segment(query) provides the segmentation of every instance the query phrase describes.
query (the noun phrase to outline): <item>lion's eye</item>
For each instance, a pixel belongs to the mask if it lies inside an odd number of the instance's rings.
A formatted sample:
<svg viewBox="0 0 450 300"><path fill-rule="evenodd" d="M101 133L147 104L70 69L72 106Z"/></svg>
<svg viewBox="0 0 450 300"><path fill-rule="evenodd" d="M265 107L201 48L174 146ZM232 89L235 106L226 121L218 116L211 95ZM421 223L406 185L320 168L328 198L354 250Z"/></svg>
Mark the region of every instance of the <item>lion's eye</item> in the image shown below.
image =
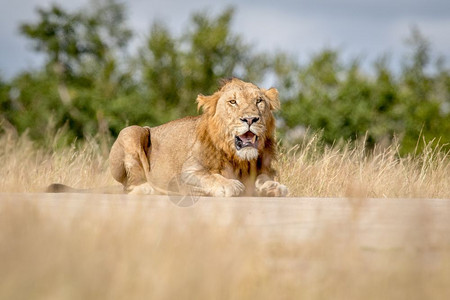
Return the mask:
<svg viewBox="0 0 450 300"><path fill-rule="evenodd" d="M228 102L233 105L237 104L236 100L229 100Z"/></svg>
<svg viewBox="0 0 450 300"><path fill-rule="evenodd" d="M262 98L258 98L256 101L257 104L261 103L262 101L263 103L263 99Z"/></svg>

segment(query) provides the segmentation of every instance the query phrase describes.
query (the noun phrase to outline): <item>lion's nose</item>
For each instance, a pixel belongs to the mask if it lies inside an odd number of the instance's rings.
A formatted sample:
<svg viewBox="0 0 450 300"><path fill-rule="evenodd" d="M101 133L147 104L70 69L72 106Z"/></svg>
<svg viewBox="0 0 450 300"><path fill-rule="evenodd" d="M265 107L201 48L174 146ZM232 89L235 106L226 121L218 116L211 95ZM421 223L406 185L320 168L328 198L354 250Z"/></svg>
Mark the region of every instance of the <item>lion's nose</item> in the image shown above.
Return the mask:
<svg viewBox="0 0 450 300"><path fill-rule="evenodd" d="M242 118L240 119L241 121L246 123L250 126L254 123L256 123L259 119L259 117L250 117L246 118Z"/></svg>

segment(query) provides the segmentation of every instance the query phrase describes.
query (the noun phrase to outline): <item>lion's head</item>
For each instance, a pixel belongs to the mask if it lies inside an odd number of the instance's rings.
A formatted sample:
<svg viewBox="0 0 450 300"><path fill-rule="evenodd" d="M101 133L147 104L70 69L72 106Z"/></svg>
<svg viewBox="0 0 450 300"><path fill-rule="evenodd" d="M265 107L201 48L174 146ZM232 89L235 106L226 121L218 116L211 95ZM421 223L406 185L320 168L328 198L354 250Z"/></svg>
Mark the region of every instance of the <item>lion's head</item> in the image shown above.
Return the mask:
<svg viewBox="0 0 450 300"><path fill-rule="evenodd" d="M232 154L236 159L249 161L256 159L263 150L267 147L267 143L272 144L275 126L275 121L272 112L279 108L278 91L274 88L267 90L258 88L256 85L234 78L225 82L223 86L217 92L210 96L199 95L197 99L198 107L203 109L205 118L204 123L212 141L217 148L221 148L226 154Z"/></svg>

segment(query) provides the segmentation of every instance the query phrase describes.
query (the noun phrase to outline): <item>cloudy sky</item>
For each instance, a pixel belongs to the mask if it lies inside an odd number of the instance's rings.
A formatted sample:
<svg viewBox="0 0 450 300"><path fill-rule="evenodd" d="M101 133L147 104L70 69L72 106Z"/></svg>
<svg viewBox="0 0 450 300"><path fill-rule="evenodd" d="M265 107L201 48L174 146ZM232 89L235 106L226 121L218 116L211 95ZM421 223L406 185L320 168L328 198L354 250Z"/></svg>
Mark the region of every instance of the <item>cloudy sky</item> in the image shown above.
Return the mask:
<svg viewBox="0 0 450 300"><path fill-rule="evenodd" d="M405 40L409 35L412 27L416 26L431 43L433 54L445 56L450 65L450 0L239 0L226 1L220 0L166 0L162 1L150 0L124 0L128 7L129 23L137 34L134 44L140 44L154 20L162 20L176 33L181 32L188 22L189 17L192 12L203 10L216 13L231 5L237 9L233 25L234 30L243 35L246 41L254 44L257 49L267 51L283 50L297 56L300 61L306 61L313 53L328 47L340 49L345 57L359 57L368 63L386 52L391 55L394 64L400 61L399 57L406 51ZM36 20L35 7L46 7L55 2L68 9L80 8L90 0L2 0L0 15L0 75L8 78L29 67L39 66L43 59L31 51L29 42L18 34L18 25L22 22Z"/></svg>

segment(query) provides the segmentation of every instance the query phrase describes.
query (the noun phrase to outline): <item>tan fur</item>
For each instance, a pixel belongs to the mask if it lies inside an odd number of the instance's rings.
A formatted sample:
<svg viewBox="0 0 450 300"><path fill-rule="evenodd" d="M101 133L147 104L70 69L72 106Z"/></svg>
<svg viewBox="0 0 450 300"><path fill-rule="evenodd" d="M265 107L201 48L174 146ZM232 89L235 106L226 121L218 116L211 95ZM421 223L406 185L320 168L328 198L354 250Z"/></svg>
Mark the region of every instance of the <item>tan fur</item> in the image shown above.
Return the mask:
<svg viewBox="0 0 450 300"><path fill-rule="evenodd" d="M256 195L283 196L287 195L287 187L273 180L275 173L270 164L275 156L275 121L271 111L279 108L278 92L274 88L267 90L261 89L254 85L237 79L226 81L219 91L210 96L199 95L197 99L199 109L203 109L203 114L196 117L188 117L170 122L154 128L133 126L123 129L112 147L109 160L113 177L122 184L126 192L147 194L160 193L170 190L170 181L178 177L187 186L204 195L221 196ZM235 137L244 134L249 129L258 135L258 148L247 147L238 151L235 145ZM257 122L249 125L240 119L244 118L260 118ZM230 100L237 101L234 105Z"/></svg>

